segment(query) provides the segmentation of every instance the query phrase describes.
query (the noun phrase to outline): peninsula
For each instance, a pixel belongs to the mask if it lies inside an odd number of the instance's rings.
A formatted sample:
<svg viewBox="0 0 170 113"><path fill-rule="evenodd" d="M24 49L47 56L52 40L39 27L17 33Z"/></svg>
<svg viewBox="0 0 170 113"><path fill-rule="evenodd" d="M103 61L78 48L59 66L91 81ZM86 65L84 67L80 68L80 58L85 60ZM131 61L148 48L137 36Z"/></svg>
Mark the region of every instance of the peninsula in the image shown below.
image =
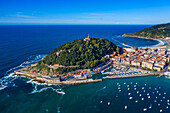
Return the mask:
<svg viewBox="0 0 170 113"><path fill-rule="evenodd" d="M128 33L123 35L123 36L136 37L146 38L157 39L170 39L170 23L165 23L167 24L161 24L155 25L151 27L146 28L140 31L133 33Z"/></svg>
<svg viewBox="0 0 170 113"><path fill-rule="evenodd" d="M170 72L170 65L169 67L170 59L170 50L166 48L153 48L147 47L143 48L137 47L123 48L119 47L108 40L103 38L100 39L96 38L92 38L88 37L84 39L78 39L71 42L63 45L55 49L48 55L42 60L28 67L20 69L15 71L15 75L24 76L31 78L35 81L41 83L51 84L72 85L87 83L98 82L108 78L118 78L137 77L153 75L160 75L158 76L166 75L170 75L169 70Z"/></svg>

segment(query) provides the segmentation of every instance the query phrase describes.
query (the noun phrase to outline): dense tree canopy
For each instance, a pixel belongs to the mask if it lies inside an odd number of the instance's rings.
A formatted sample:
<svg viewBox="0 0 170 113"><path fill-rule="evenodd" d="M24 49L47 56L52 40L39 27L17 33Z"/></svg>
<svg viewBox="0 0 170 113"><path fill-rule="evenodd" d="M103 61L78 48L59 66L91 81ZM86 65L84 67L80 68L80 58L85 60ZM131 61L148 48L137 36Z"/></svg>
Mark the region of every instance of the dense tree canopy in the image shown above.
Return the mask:
<svg viewBox="0 0 170 113"><path fill-rule="evenodd" d="M63 45L55 49L48 55L43 59L43 63L50 65L58 64L61 65L66 66L79 65L84 68L91 68L105 61L103 57L108 54L110 54L114 52L119 53L120 53L121 49L121 48L104 38L100 39L96 38L91 38L91 40L89 41L85 41L82 39L78 39L71 42Z"/></svg>

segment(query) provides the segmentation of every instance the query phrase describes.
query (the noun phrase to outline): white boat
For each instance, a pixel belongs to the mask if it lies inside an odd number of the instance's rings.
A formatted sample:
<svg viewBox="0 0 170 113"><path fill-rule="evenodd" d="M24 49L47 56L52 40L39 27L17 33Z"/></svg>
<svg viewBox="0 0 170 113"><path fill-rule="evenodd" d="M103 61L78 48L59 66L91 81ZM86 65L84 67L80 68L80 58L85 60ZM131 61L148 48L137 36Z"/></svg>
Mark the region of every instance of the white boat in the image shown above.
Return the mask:
<svg viewBox="0 0 170 113"><path fill-rule="evenodd" d="M128 95L131 95L131 93L128 93Z"/></svg>
<svg viewBox="0 0 170 113"><path fill-rule="evenodd" d="M138 100L136 100L135 103L138 103Z"/></svg>
<svg viewBox="0 0 170 113"><path fill-rule="evenodd" d="M127 106L125 106L125 109L127 109Z"/></svg>
<svg viewBox="0 0 170 113"><path fill-rule="evenodd" d="M157 105L160 106L160 104Z"/></svg>
<svg viewBox="0 0 170 113"><path fill-rule="evenodd" d="M148 108L144 108L143 111L146 111L147 109Z"/></svg>
<svg viewBox="0 0 170 113"><path fill-rule="evenodd" d="M160 110L161 113L163 110Z"/></svg>
<svg viewBox="0 0 170 113"><path fill-rule="evenodd" d="M129 97L129 99L132 99L134 97Z"/></svg>
<svg viewBox="0 0 170 113"><path fill-rule="evenodd" d="M136 85L133 86L136 87Z"/></svg>
<svg viewBox="0 0 170 113"><path fill-rule="evenodd" d="M169 100L166 101L169 102Z"/></svg>
<svg viewBox="0 0 170 113"><path fill-rule="evenodd" d="M163 93L166 95L166 92Z"/></svg>
<svg viewBox="0 0 170 113"><path fill-rule="evenodd" d="M141 95L142 94L138 95L141 96Z"/></svg>
<svg viewBox="0 0 170 113"><path fill-rule="evenodd" d="M145 91L146 90L142 91L145 92Z"/></svg>
<svg viewBox="0 0 170 113"><path fill-rule="evenodd" d="M143 100L144 100L144 98L140 99Z"/></svg>
<svg viewBox="0 0 170 113"><path fill-rule="evenodd" d="M136 88L133 89L136 90Z"/></svg>
<svg viewBox="0 0 170 113"><path fill-rule="evenodd" d="M149 95L149 93L146 94Z"/></svg>
<svg viewBox="0 0 170 113"><path fill-rule="evenodd" d="M153 101L156 103L156 100Z"/></svg>
<svg viewBox="0 0 170 113"><path fill-rule="evenodd" d="M147 97L150 98L150 96Z"/></svg>
<svg viewBox="0 0 170 113"><path fill-rule="evenodd" d="M156 98L157 100L157 97Z"/></svg>
<svg viewBox="0 0 170 113"><path fill-rule="evenodd" d="M99 102L102 103L102 101Z"/></svg>
<svg viewBox="0 0 170 113"><path fill-rule="evenodd" d="M149 107L150 110L152 107L152 103Z"/></svg>
<svg viewBox="0 0 170 113"><path fill-rule="evenodd" d="M144 89L144 87L141 88Z"/></svg>
<svg viewBox="0 0 170 113"><path fill-rule="evenodd" d="M110 102L108 102L108 105L110 105Z"/></svg>
<svg viewBox="0 0 170 113"><path fill-rule="evenodd" d="M128 90L130 89L129 87Z"/></svg>
<svg viewBox="0 0 170 113"><path fill-rule="evenodd" d="M139 93L139 91L136 92Z"/></svg>
<svg viewBox="0 0 170 113"><path fill-rule="evenodd" d="M168 105L166 108L168 109Z"/></svg>

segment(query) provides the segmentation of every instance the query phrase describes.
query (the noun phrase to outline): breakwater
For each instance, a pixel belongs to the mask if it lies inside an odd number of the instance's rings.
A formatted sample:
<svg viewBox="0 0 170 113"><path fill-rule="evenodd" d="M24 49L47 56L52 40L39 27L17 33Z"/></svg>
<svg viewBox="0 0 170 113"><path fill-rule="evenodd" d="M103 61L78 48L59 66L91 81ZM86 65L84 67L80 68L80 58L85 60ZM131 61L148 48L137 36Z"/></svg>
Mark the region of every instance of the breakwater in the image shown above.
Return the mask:
<svg viewBox="0 0 170 113"><path fill-rule="evenodd" d="M89 83L93 83L102 81L102 79L93 79L95 80L91 79L79 80L74 80L60 81L58 78L57 80L49 77L48 76L46 77L38 74L26 72L24 71L16 71L15 70L14 75L23 76L30 78L33 78L32 82L33 81L35 81L39 83L53 84L68 85L75 85Z"/></svg>

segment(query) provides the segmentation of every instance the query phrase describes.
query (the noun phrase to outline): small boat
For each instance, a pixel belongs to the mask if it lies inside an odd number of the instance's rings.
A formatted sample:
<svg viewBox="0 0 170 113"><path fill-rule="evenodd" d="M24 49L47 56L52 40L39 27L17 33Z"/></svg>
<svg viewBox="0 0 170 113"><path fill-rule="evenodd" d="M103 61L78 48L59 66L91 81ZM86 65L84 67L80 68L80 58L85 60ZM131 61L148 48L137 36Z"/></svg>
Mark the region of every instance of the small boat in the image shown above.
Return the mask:
<svg viewBox="0 0 170 113"><path fill-rule="evenodd" d="M150 98L150 96L147 97Z"/></svg>
<svg viewBox="0 0 170 113"><path fill-rule="evenodd" d="M148 88L151 89L151 87Z"/></svg>
<svg viewBox="0 0 170 113"><path fill-rule="evenodd" d="M138 100L136 100L135 103L138 103Z"/></svg>
<svg viewBox="0 0 170 113"><path fill-rule="evenodd" d="M144 89L144 87L141 88Z"/></svg>
<svg viewBox="0 0 170 113"><path fill-rule="evenodd" d="M138 95L141 96L141 95L142 94Z"/></svg>
<svg viewBox="0 0 170 113"><path fill-rule="evenodd" d="M160 104L157 105L160 106Z"/></svg>
<svg viewBox="0 0 170 113"><path fill-rule="evenodd" d="M148 108L144 108L143 111L146 111L147 109Z"/></svg>
<svg viewBox="0 0 170 113"><path fill-rule="evenodd" d="M110 105L110 102L108 102L108 105Z"/></svg>
<svg viewBox="0 0 170 113"><path fill-rule="evenodd" d="M168 105L166 108L168 109Z"/></svg>
<svg viewBox="0 0 170 113"><path fill-rule="evenodd" d="M162 98L160 101L162 102Z"/></svg>
<svg viewBox="0 0 170 113"><path fill-rule="evenodd" d="M149 93L146 94L149 95Z"/></svg>
<svg viewBox="0 0 170 113"><path fill-rule="evenodd" d="M136 92L139 93L139 91Z"/></svg>
<svg viewBox="0 0 170 113"><path fill-rule="evenodd" d="M166 92L163 93L166 95Z"/></svg>
<svg viewBox="0 0 170 113"><path fill-rule="evenodd" d="M166 101L169 102L169 100Z"/></svg>
<svg viewBox="0 0 170 113"><path fill-rule="evenodd" d="M144 98L140 99L143 100L144 100Z"/></svg>
<svg viewBox="0 0 170 113"><path fill-rule="evenodd" d="M125 109L127 109L127 106L125 106Z"/></svg>
<svg viewBox="0 0 170 113"><path fill-rule="evenodd" d="M131 95L131 93L128 93L128 95Z"/></svg>
<svg viewBox="0 0 170 113"><path fill-rule="evenodd" d="M129 99L132 99L134 97L129 97Z"/></svg>
<svg viewBox="0 0 170 113"><path fill-rule="evenodd" d="M133 89L136 90L136 88Z"/></svg>
<svg viewBox="0 0 170 113"><path fill-rule="evenodd" d="M156 100L153 101L156 103Z"/></svg>
<svg viewBox="0 0 170 113"><path fill-rule="evenodd" d="M152 103L149 107L150 110L152 107Z"/></svg>
<svg viewBox="0 0 170 113"><path fill-rule="evenodd" d="M160 110L161 113L163 110Z"/></svg>
<svg viewBox="0 0 170 113"><path fill-rule="evenodd" d="M102 101L99 102L102 103Z"/></svg>

